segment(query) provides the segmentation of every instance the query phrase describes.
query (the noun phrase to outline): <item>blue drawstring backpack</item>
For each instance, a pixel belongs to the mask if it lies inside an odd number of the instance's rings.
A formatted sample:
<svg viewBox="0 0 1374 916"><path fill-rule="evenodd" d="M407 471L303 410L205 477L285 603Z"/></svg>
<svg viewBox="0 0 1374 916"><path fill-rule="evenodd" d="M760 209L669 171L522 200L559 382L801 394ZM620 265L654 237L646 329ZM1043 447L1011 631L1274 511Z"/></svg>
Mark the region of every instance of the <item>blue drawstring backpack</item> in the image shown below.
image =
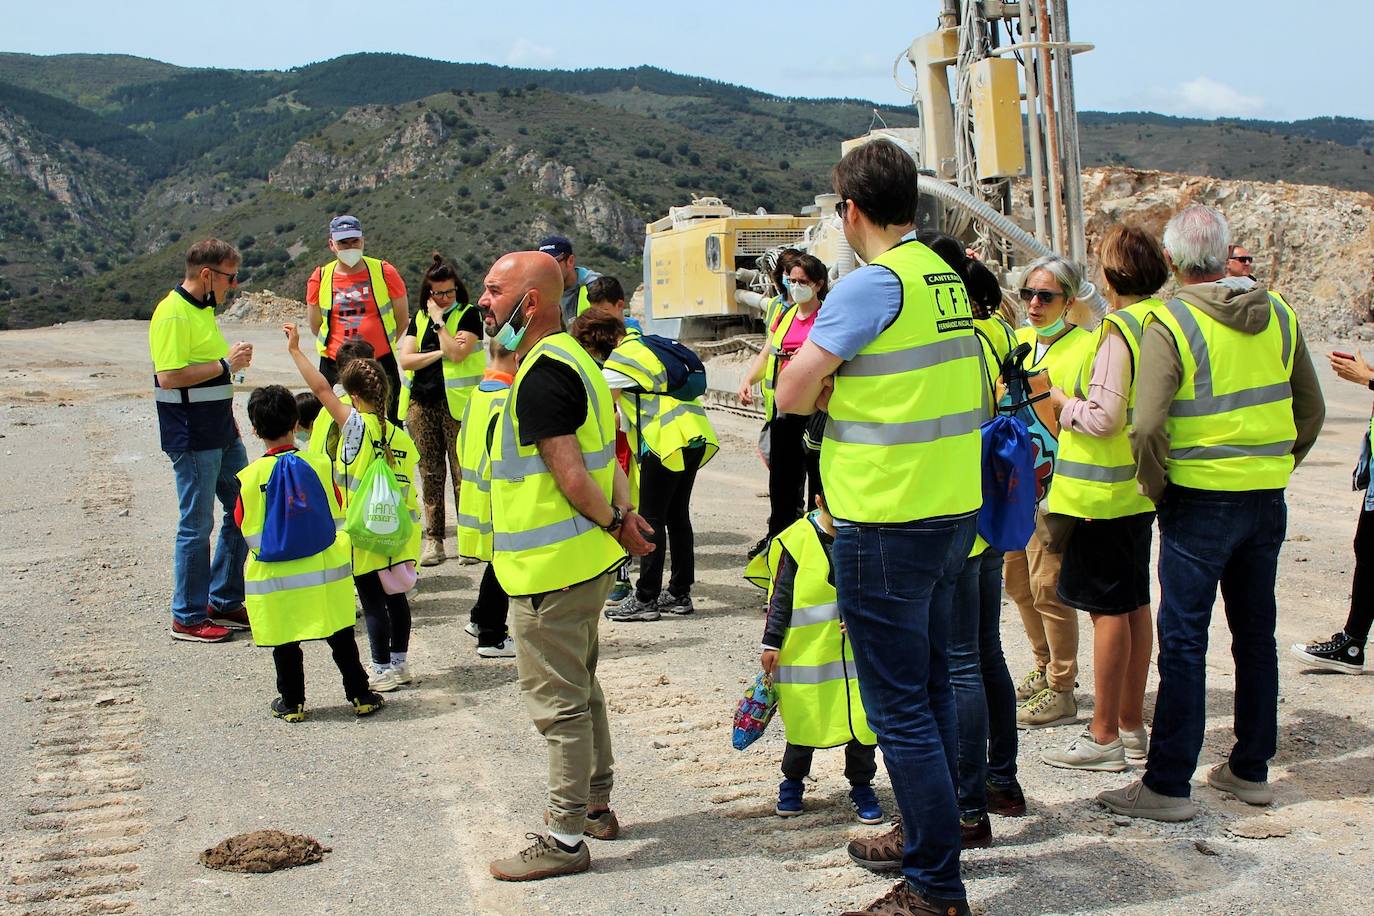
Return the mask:
<svg viewBox="0 0 1374 916"><path fill-rule="evenodd" d="M643 335L638 339L655 354L665 367L667 379L665 391L645 392L655 394L664 394L677 400L690 401L700 397L706 390L706 377L704 365L698 355L688 347L675 340L657 335Z"/></svg>
<svg viewBox="0 0 1374 916"><path fill-rule="evenodd" d="M1014 416L1001 415L988 420L981 427L982 441L982 488L983 502L977 517L978 534L993 548L1002 552L1024 550L1035 528L1035 512L1037 499L1031 439L1024 423Z"/></svg>
<svg viewBox="0 0 1374 916"><path fill-rule="evenodd" d="M282 562L300 559L318 554L332 545L336 537L336 528L328 496L314 468L294 452L286 452L278 456L265 488L265 514L258 559L267 562Z"/></svg>

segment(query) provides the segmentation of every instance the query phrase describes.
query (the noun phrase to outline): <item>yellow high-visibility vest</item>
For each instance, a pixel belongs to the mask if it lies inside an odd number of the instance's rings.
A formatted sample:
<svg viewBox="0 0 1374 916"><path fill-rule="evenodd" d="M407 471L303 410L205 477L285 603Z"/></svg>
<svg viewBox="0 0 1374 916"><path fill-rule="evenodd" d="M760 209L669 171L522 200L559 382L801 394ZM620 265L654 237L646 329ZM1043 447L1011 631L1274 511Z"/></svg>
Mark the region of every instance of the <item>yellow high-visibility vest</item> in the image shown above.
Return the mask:
<svg viewBox="0 0 1374 916"><path fill-rule="evenodd" d="M385 279L381 260L364 255L362 261L367 266L374 299L378 309L388 341L394 347L397 340L397 323ZM321 267L319 294L319 307L322 317L320 328L317 337L317 349L320 356L326 356L330 325L330 318L333 302L332 280L338 261L333 259Z"/></svg>
<svg viewBox="0 0 1374 916"><path fill-rule="evenodd" d="M1053 485L1048 497L1048 512L1086 519L1112 519L1154 511L1153 503L1140 493L1136 478L1136 466L1129 440L1135 403L1137 371L1144 326L1150 315L1163 304L1157 298L1148 298L1106 315L1099 330L1093 354L1098 353L1111 327L1115 328L1126 342L1131 357L1131 377L1127 393L1127 422L1117 434L1103 438L1076 431L1065 425L1060 432ZM1071 393L1080 398L1085 397L1093 371L1095 355L1085 359Z"/></svg>
<svg viewBox="0 0 1374 916"><path fill-rule="evenodd" d="M378 416L371 414L361 414L366 428L365 441L352 462L347 464L342 461L342 452L336 457L334 471L342 493L345 511L359 486L361 478L373 459L384 457L383 449L389 449L393 459L392 470L404 494L406 508L414 524L408 542L393 555L385 555L354 547L352 553L354 575L360 575L407 561L418 561L421 547L421 521L415 484L419 452L409 434L396 424L388 422L384 438Z"/></svg>
<svg viewBox="0 0 1374 916"><path fill-rule="evenodd" d="M333 544L318 554L289 561L268 562L257 559L265 521L267 483L280 455L263 456L238 473L243 510L242 533L249 549L244 570L246 606L254 642L261 646L274 646L292 642L325 638L352 626L355 618L349 538L342 530L343 508L336 497L327 459L313 454L294 452L315 471L326 494L338 533Z"/></svg>
<svg viewBox="0 0 1374 916"><path fill-rule="evenodd" d="M769 310L770 318L768 338L765 343L766 353L763 376L761 383L764 404L765 420L769 421L775 418L775 392L778 374L783 362L781 358L784 351L782 345L786 335L797 315L796 307L780 297L774 300L776 307L771 302Z"/></svg>
<svg viewBox="0 0 1374 916"><path fill-rule="evenodd" d="M561 331L539 340L523 357L497 426L492 449L492 475L493 567L505 593L514 596L541 594L589 581L619 566L627 556L614 537L576 509L565 496L534 445L522 445L517 407L519 390L530 369L541 360L553 359L576 371L586 388L588 405L585 418L575 435L587 470L608 501L612 500L615 462L615 420L610 392L597 364L571 336Z"/></svg>
<svg viewBox="0 0 1374 916"><path fill-rule="evenodd" d="M510 386L504 383L483 381L472 393L467 402L459 433L458 447L461 481L457 519L458 554L489 562L492 558L491 458L487 439L507 402Z"/></svg>
<svg viewBox="0 0 1374 916"><path fill-rule="evenodd" d="M1095 335L1075 324L1047 347L1041 355L1037 358L1038 340L1034 327L1027 326L1016 329L1015 335L1017 342L1030 344L1031 350L1022 364L1028 370L1046 369L1051 384L1067 391L1076 383L1084 361L1091 360Z"/></svg>
<svg viewBox="0 0 1374 916"><path fill-rule="evenodd" d="M667 370L652 349L641 341L642 334L628 334L607 358L604 367L628 376L643 392L623 391L619 403L626 417L627 434L633 455L638 459L645 449L655 454L666 469L679 472L685 468L682 450L695 445L706 447L700 465L704 466L719 450L719 441L699 399L684 401L662 394L646 393L655 390L665 390L667 386Z"/></svg>
<svg viewBox="0 0 1374 916"><path fill-rule="evenodd" d="M468 399L476 385L481 381L486 362L485 352L480 339L466 358L456 363L446 358L441 358L445 395L450 414L455 419L461 419ZM398 417L403 419L407 416L415 370L404 370L401 376L401 389L398 406ZM459 324L465 313L475 306L463 305L454 307L445 318L445 326L451 335L455 335ZM430 318L427 311L421 310L416 316L416 332L417 350L430 325Z"/></svg>
<svg viewBox="0 0 1374 916"><path fill-rule="evenodd" d="M763 579L745 576L756 584L767 588L771 601L773 586L784 548L798 565L792 596L792 618L779 651L778 668L774 676L787 742L801 746L830 747L856 740L869 745L876 745L876 737L866 721L851 646L841 630L836 591L830 580L830 562L819 535L815 509L776 536L769 547Z"/></svg>
<svg viewBox="0 0 1374 916"><path fill-rule="evenodd" d="M913 240L900 243L871 262L894 273L902 284L903 305L892 323L836 372L821 454L821 472L831 513L838 519L867 524L896 523L971 513L981 505L981 424L988 416L979 343L975 337L967 293L958 274L926 246Z"/></svg>
<svg viewBox="0 0 1374 916"><path fill-rule="evenodd" d="M1169 329L1182 361L1183 376L1166 424L1170 447L1167 468L1169 482L1185 487L1222 492L1286 488L1294 466L1293 448L1297 433L1292 411L1291 380L1298 324L1296 314L1281 296L1270 291L1272 319L1262 332L1252 335L1228 327L1182 299L1172 299L1150 317Z"/></svg>

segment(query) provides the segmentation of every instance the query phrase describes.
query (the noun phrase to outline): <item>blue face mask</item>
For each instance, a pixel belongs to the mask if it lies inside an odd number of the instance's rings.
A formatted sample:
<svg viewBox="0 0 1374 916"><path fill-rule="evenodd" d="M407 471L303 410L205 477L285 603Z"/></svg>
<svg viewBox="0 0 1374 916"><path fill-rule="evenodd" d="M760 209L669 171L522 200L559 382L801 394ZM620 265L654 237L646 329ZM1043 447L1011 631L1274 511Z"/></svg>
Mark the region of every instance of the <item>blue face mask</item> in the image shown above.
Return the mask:
<svg viewBox="0 0 1374 916"><path fill-rule="evenodd" d="M495 338L496 344L506 350L512 352L516 351L525 333L524 321L522 309L528 292L521 298L505 324L496 333Z"/></svg>
<svg viewBox="0 0 1374 916"><path fill-rule="evenodd" d="M1061 333L1066 327L1065 312L1060 315L1055 321L1048 325L1034 328L1037 336L1044 338L1051 338Z"/></svg>

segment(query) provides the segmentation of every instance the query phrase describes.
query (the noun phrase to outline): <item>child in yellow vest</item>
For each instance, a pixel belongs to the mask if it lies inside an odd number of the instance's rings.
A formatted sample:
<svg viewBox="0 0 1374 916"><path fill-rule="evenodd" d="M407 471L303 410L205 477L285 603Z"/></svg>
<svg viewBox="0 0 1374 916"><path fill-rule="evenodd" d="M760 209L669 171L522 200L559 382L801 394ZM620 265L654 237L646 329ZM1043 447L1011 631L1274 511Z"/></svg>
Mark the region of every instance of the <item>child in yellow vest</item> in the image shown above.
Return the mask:
<svg viewBox="0 0 1374 916"><path fill-rule="evenodd" d="M279 695L270 705L272 715L293 723L304 720L305 689L301 641L325 639L343 679L344 691L358 716L369 715L384 706L383 698L370 690L353 633L353 597L349 583L351 570L347 535L337 534L332 544L318 553L296 559L271 562L259 558L268 514L267 489L273 472L283 455L295 454L317 475L336 526L342 519L342 499L333 484L328 460L299 452L293 439L300 420L296 400L285 387L275 385L253 390L246 407L255 433L267 447L266 454L239 472L240 494L235 515L250 551L245 566L246 603L253 637L258 646L272 646ZM285 513L272 519L273 525L290 526L294 517L298 525L304 514Z"/></svg>
<svg viewBox="0 0 1374 916"><path fill-rule="evenodd" d="M339 372L339 380L352 402L346 405L300 349L296 325L284 325L289 353L302 377L319 400L338 430L334 467L335 480L341 483L345 510L350 500L349 490L358 486L368 465L377 457L387 462L404 494L404 510L413 521L410 539L391 556L353 546L352 568L355 587L364 613L372 656L370 684L373 691L391 692L412 681L407 658L411 626L411 612L405 591L414 585L420 550L420 516L414 484L418 457L412 438L401 428L387 421L385 411L389 396L389 381L381 365L373 359L355 359Z"/></svg>
<svg viewBox="0 0 1374 916"><path fill-rule="evenodd" d="M768 613L762 644L761 665L778 686L779 706L787 739L781 767L784 776L775 811L782 818L803 813L804 780L810 771L814 748L845 745L845 774L851 785L850 798L860 822L872 825L883 821L883 812L871 784L876 772L876 737L867 724L861 703L852 652L839 617L837 599L830 564L830 552L835 528L822 494L817 493L817 509L782 531L750 565L746 578L769 591Z"/></svg>

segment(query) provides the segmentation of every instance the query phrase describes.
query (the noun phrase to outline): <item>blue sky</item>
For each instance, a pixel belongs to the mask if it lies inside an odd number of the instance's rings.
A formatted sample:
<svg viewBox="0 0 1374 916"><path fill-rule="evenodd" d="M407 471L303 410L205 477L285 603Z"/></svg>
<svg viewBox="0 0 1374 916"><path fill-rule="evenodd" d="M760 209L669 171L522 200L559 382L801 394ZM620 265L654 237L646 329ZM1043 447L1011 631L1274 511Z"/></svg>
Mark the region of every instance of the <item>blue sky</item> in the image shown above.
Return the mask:
<svg viewBox="0 0 1374 916"><path fill-rule="evenodd" d="M810 0L724 4L522 0L508 4L400 0L366 3L349 0L306 4L288 0L203 4L132 0L116 6L84 0L16 1L6 15L0 50L34 53L120 52L191 66L285 68L354 51L395 51L442 59L545 68L647 65L750 86L781 95L866 97L893 107L907 100L891 79L892 63L915 36L935 27L938 0L863 0L848 4ZM1284 119L1337 115L1374 119L1374 96L1368 91L1374 68L1359 48L1367 29L1357 29L1352 47L1341 53L1330 40L1352 20L1282 0L1070 0L1072 38L1096 44L1096 50L1075 58L1079 109L1144 110L1200 117L1233 116Z"/></svg>

